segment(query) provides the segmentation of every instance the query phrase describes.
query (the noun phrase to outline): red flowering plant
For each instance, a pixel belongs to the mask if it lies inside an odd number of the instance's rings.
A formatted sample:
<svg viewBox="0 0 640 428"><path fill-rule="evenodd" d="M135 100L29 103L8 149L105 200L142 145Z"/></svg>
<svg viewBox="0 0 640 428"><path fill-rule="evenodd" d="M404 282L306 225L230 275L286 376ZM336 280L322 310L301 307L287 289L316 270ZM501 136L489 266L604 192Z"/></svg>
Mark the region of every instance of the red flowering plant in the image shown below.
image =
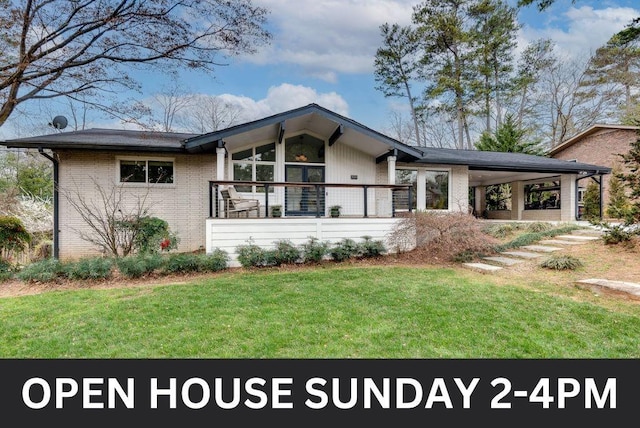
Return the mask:
<svg viewBox="0 0 640 428"><path fill-rule="evenodd" d="M177 236L170 230L167 222L161 219L154 217L140 217L135 223L136 236L134 244L135 251L139 253L150 253L165 252L177 248L178 240Z"/></svg>

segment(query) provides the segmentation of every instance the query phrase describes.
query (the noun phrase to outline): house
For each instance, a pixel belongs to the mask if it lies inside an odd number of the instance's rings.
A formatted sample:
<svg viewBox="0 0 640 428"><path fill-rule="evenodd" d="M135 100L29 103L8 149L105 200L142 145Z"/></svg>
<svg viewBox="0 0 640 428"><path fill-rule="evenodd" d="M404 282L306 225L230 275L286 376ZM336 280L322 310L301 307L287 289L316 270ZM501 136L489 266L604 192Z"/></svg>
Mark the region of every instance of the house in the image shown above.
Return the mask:
<svg viewBox="0 0 640 428"><path fill-rule="evenodd" d="M631 144L639 138L640 127L614 124L597 124L576 135L549 151L549 156L557 159L572 160L606 166L611 169L617 164L622 166L620 154L628 153ZM609 200L609 176L604 176L602 183L602 204L605 208ZM579 181L578 198L580 203L589 181L585 179Z"/></svg>
<svg viewBox="0 0 640 428"><path fill-rule="evenodd" d="M79 199L95 202L99 192L119 192L132 204L144 199L150 214L165 219L180 239L179 251L225 249L234 258L234 248L250 241L268 247L279 239L288 239L297 244L307 241L311 236L328 241L369 236L374 239L386 239L400 212L418 210L484 212L486 186L510 182L513 201L508 212L501 212L501 219L568 221L576 219L576 182L579 177L607 174L611 170L601 166L521 154L471 151L408 146L357 122L315 104L306 106L226 129L202 135L122 130L93 129L3 141L7 147L36 149L53 162L56 186L54 252L59 258L74 258L95 253L97 248L79 237L88 227L72 203ZM551 182L559 202L551 209L531 209L524 205L532 187ZM257 201L258 209L229 213L221 192L231 184L242 198ZM339 218L329 216L332 206L341 206ZM282 217L272 217L271 208L280 206Z"/></svg>

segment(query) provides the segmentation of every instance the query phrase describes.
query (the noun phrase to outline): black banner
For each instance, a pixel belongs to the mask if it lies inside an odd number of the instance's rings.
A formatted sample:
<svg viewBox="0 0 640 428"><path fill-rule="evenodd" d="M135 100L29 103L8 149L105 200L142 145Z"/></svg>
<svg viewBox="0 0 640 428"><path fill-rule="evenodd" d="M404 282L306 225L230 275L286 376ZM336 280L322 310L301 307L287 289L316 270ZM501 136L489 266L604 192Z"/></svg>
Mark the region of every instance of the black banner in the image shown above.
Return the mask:
<svg viewBox="0 0 640 428"><path fill-rule="evenodd" d="M280 426L292 426L302 423L412 424L427 425L436 423L456 426L466 423L489 423L495 426L509 426L525 422L594 426L637 417L640 401L637 386L640 381L640 360L330 360L233 360L0 360L1 373L0 406L4 420L16 420L28 427L38 423L78 426L90 423L130 423L140 421L146 424L162 426L187 423L212 426L231 423L235 425L276 423Z"/></svg>

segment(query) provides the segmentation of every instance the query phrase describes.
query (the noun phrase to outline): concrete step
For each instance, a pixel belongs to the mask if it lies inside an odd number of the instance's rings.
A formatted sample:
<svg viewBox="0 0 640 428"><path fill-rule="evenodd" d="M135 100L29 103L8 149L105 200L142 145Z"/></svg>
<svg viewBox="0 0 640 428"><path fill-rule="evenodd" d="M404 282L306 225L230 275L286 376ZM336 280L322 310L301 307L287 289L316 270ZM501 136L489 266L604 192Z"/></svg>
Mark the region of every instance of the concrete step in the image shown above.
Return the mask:
<svg viewBox="0 0 640 428"><path fill-rule="evenodd" d="M581 229L575 230L571 232L572 235L581 236L592 236L599 237L603 235L605 231L598 229L590 228L588 229Z"/></svg>
<svg viewBox="0 0 640 428"><path fill-rule="evenodd" d="M488 261L490 261L505 265L510 266L521 263L524 261L508 257L493 256L491 257L484 257L481 259Z"/></svg>
<svg viewBox="0 0 640 428"><path fill-rule="evenodd" d="M471 268L483 271L495 271L503 269L503 268L498 266L482 263L463 263L463 265L468 267Z"/></svg>
<svg viewBox="0 0 640 428"><path fill-rule="evenodd" d="M500 254L527 259L530 259L542 257L542 256L543 255L538 252L515 251L505 251Z"/></svg>
<svg viewBox="0 0 640 428"><path fill-rule="evenodd" d="M598 237L594 236L574 235L559 235L555 237L556 239L569 240L582 241L584 242L596 240L601 239Z"/></svg>
<svg viewBox="0 0 640 428"><path fill-rule="evenodd" d="M529 245L527 246L520 247L522 248L531 251L543 252L545 253L552 252L560 250L563 248L550 246L540 245Z"/></svg>
<svg viewBox="0 0 640 428"><path fill-rule="evenodd" d="M548 245L580 245L585 243L586 242L575 240L565 240L555 239L552 239L548 240L543 240L539 241L538 240L539 244Z"/></svg>
<svg viewBox="0 0 640 428"><path fill-rule="evenodd" d="M601 288L610 291L614 291L621 292L635 296L640 297L640 284L636 283L621 281L616 281L603 279L593 278L592 279L588 279L576 281L577 285L584 285Z"/></svg>

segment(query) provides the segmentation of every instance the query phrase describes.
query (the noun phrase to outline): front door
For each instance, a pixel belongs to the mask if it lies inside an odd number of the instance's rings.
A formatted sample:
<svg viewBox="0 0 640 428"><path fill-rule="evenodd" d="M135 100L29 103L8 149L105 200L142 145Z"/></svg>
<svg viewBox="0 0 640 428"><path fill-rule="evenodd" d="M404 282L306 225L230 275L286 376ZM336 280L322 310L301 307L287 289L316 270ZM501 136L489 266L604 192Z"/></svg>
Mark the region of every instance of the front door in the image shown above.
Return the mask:
<svg viewBox="0 0 640 428"><path fill-rule="evenodd" d="M324 194L324 187L303 187L287 186L285 192L285 215L294 216L323 216L325 211ZM325 166L299 165L285 165L285 179L287 182L312 183L325 183Z"/></svg>

